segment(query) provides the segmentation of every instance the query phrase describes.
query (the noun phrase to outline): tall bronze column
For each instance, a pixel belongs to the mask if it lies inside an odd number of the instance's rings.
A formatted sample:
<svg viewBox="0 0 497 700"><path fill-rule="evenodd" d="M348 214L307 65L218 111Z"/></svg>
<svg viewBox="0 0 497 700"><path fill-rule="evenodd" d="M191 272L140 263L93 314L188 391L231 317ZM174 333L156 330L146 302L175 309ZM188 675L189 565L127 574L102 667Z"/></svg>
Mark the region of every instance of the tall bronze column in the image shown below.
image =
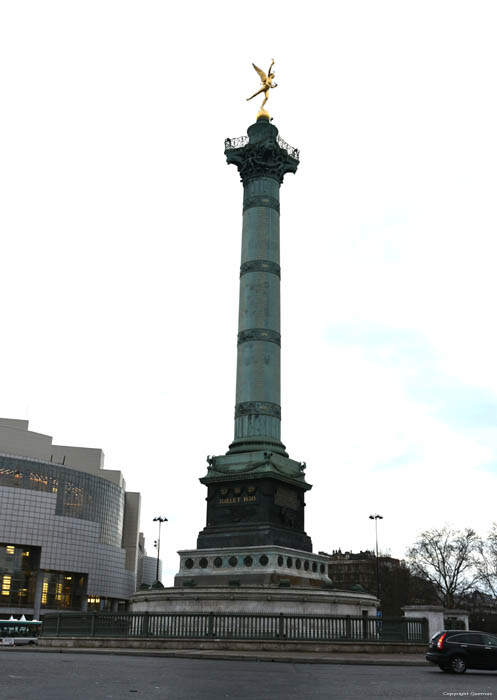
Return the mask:
<svg viewBox="0 0 497 700"><path fill-rule="evenodd" d="M280 235L279 224L280 214L279 189L286 172L297 172L298 154L294 148L290 153L279 145L276 128L266 118L260 118L248 131L248 142L238 147L229 140L225 143L227 160L238 167L244 187L242 243L240 281L237 370L234 442L230 446L230 452L270 449L287 456L280 438L281 409L280 400Z"/></svg>
<svg viewBox="0 0 497 700"><path fill-rule="evenodd" d="M199 535L197 548L232 546L278 545L312 552L312 544L304 529L304 492L312 487L304 479L305 465L289 458L281 439L280 368L281 337L280 332L280 216L279 190L286 173L296 173L299 162L299 153L279 138L277 129L266 116L259 116L256 123L249 127L247 137L225 140L227 163L237 165L244 187L242 245L240 281L237 371L234 439L226 455L209 458L208 474L200 481L208 486L207 526Z"/></svg>

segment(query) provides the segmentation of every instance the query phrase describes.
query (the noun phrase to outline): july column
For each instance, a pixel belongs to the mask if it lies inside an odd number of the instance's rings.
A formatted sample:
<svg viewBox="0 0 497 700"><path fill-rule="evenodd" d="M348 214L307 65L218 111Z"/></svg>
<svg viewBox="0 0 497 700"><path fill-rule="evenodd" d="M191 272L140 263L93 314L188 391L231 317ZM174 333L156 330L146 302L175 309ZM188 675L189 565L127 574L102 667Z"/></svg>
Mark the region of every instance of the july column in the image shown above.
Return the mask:
<svg viewBox="0 0 497 700"><path fill-rule="evenodd" d="M280 322L280 235L279 220L280 214L279 191L285 173L296 171L298 164L295 151L292 156L278 143L276 127L263 117L248 129L248 142L243 147L233 148L227 141L226 152L228 162L238 166L244 187L242 243L240 281L237 369L234 442L230 445L230 452L246 452L269 448L286 456L285 448L281 441L280 353L281 349Z"/></svg>

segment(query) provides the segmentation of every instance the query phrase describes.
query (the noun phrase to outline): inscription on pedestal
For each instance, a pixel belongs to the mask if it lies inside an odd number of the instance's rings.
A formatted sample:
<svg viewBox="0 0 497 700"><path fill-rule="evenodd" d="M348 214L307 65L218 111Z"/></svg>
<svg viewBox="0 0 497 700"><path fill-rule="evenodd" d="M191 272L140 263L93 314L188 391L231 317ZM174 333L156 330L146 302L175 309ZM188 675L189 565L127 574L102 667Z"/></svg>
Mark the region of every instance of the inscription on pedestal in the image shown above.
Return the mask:
<svg viewBox="0 0 497 700"><path fill-rule="evenodd" d="M219 498L216 503L218 505L228 505L250 503L256 503L258 498L254 495L255 496L242 496L226 498Z"/></svg>
<svg viewBox="0 0 497 700"><path fill-rule="evenodd" d="M217 491L216 496L215 505L222 506L234 506L258 503L257 488L254 486L246 486L242 487L222 488Z"/></svg>

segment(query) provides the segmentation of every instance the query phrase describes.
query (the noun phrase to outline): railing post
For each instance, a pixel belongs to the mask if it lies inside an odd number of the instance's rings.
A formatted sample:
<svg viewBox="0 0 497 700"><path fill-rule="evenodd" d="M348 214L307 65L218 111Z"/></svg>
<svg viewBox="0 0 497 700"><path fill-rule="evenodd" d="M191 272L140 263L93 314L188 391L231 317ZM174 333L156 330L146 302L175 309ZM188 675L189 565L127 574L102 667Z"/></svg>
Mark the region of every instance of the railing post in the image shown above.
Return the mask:
<svg viewBox="0 0 497 700"><path fill-rule="evenodd" d="M352 637L351 620L350 615L347 615L346 618L346 639L351 639Z"/></svg>
<svg viewBox="0 0 497 700"><path fill-rule="evenodd" d="M363 611L362 614L362 635L363 639L367 640L369 636L368 633L368 617L369 619L368 611Z"/></svg>
<svg viewBox="0 0 497 700"><path fill-rule="evenodd" d="M60 613L57 614L56 625L56 636L58 637L60 633L60 621L61 617Z"/></svg>
<svg viewBox="0 0 497 700"><path fill-rule="evenodd" d="M214 634L214 613L210 611L208 619L208 636L213 638Z"/></svg>
<svg viewBox="0 0 497 700"><path fill-rule="evenodd" d="M408 624L409 624L408 620L403 620L403 641L406 642L408 641Z"/></svg>
<svg viewBox="0 0 497 700"><path fill-rule="evenodd" d="M279 617L279 626L278 637L283 640L284 634L284 614L280 612Z"/></svg>
<svg viewBox="0 0 497 700"><path fill-rule="evenodd" d="M96 616L96 612L92 612L94 613L91 613L90 624L90 636L94 637L95 635L95 628Z"/></svg>
<svg viewBox="0 0 497 700"><path fill-rule="evenodd" d="M143 636L148 636L149 634L149 614L150 613L146 612L143 614L142 635Z"/></svg>

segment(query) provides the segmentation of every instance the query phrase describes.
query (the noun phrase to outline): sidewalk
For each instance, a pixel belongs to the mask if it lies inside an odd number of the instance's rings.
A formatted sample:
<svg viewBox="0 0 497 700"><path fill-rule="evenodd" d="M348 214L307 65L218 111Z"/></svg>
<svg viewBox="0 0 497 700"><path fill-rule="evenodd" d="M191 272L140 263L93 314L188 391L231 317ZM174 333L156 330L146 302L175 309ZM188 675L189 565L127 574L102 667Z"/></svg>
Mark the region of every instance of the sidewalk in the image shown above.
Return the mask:
<svg viewBox="0 0 497 700"><path fill-rule="evenodd" d="M206 659L267 662L322 664L369 665L382 666L426 666L431 665L425 659L423 654L331 653L301 652L273 651L249 651L168 649L167 650L116 648L96 648L38 647L27 646L12 648L6 647L2 649L15 653L23 652L48 653L112 655L176 658Z"/></svg>

